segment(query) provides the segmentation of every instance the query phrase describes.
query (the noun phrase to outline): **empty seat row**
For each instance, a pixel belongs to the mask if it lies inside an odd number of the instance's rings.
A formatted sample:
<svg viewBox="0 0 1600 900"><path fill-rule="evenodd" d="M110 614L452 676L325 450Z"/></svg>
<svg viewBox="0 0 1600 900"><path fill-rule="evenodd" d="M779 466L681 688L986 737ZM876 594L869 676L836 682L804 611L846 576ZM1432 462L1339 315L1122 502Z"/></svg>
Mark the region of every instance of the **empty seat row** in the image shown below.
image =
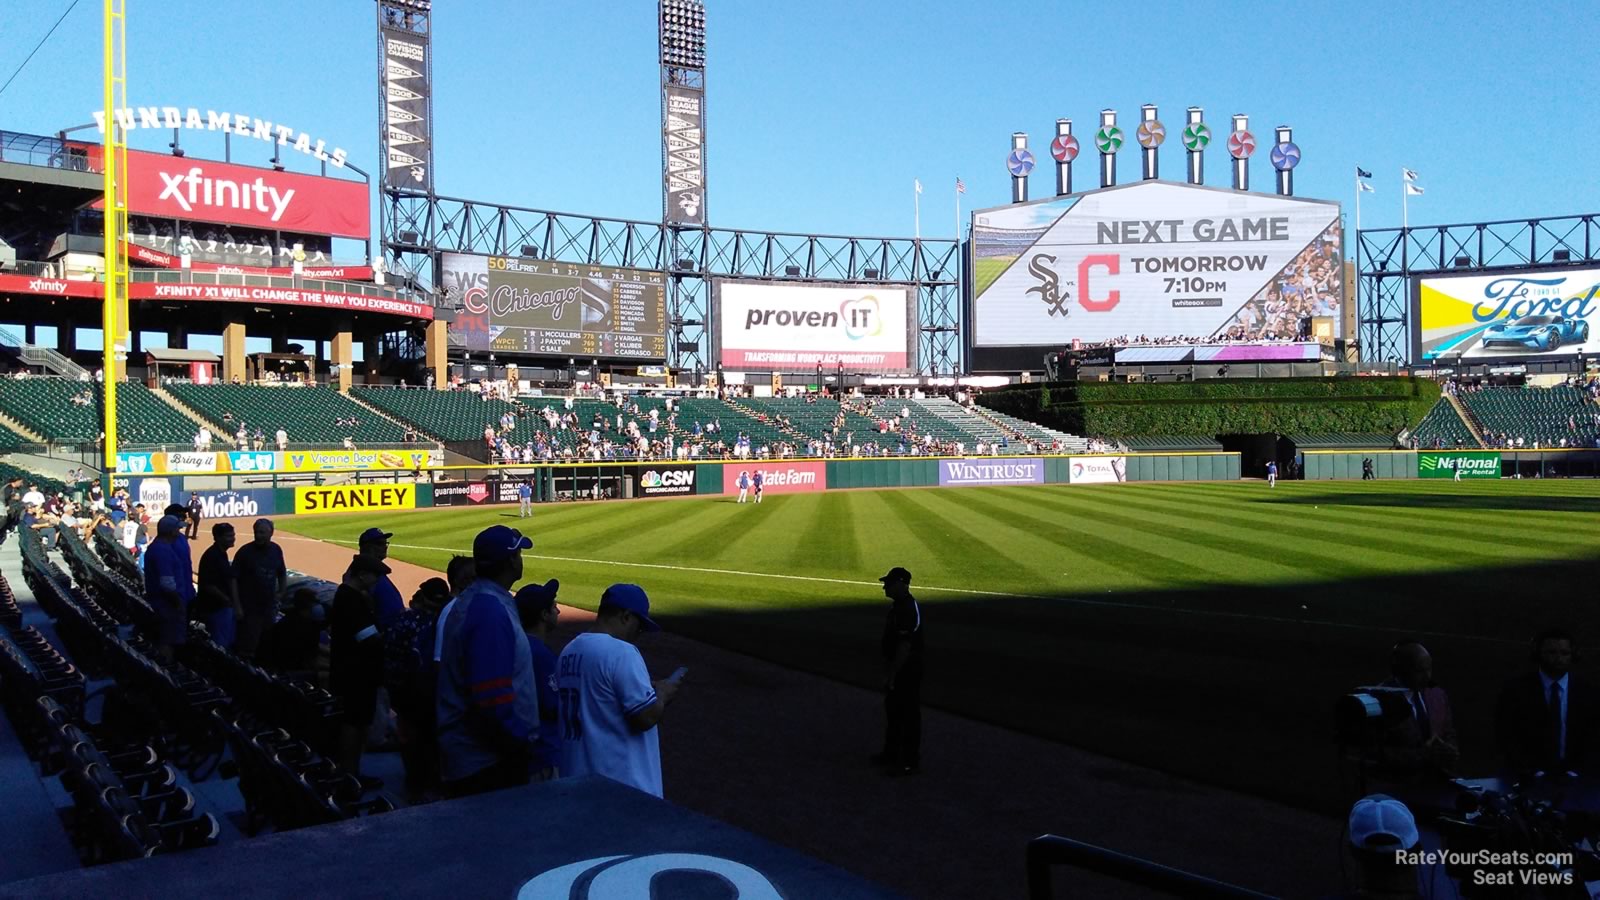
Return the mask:
<svg viewBox="0 0 1600 900"><path fill-rule="evenodd" d="M267 824L280 831L321 824L394 810L394 803L384 795L365 793L359 779L284 730L272 728L248 715L231 721L219 712L214 716L226 737L236 768L240 791L246 803L246 832L254 834Z"/></svg>

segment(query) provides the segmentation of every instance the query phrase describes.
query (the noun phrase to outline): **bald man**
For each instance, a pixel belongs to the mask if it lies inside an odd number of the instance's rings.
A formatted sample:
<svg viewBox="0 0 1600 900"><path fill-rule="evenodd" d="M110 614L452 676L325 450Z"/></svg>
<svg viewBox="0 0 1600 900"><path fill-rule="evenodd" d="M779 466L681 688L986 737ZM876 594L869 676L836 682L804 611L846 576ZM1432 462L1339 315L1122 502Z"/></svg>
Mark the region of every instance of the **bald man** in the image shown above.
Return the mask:
<svg viewBox="0 0 1600 900"><path fill-rule="evenodd" d="M1447 693L1434 683L1431 653L1416 639L1403 639L1391 647L1390 659L1391 677L1380 686L1403 690L1410 714L1393 723L1386 731L1381 756L1381 769L1384 776L1406 779L1431 776L1452 776L1459 756L1459 746Z"/></svg>

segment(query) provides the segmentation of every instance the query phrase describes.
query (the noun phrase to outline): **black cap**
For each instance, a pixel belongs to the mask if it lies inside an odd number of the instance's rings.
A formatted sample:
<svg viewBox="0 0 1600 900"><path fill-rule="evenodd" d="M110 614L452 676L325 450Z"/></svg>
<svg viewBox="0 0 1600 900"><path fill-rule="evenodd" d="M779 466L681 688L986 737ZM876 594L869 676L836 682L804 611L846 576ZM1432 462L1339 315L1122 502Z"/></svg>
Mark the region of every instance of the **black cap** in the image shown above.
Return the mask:
<svg viewBox="0 0 1600 900"><path fill-rule="evenodd" d="M878 581L886 583L894 581L902 581L909 584L912 578L911 573L906 569L898 566L891 569L886 575L881 577Z"/></svg>

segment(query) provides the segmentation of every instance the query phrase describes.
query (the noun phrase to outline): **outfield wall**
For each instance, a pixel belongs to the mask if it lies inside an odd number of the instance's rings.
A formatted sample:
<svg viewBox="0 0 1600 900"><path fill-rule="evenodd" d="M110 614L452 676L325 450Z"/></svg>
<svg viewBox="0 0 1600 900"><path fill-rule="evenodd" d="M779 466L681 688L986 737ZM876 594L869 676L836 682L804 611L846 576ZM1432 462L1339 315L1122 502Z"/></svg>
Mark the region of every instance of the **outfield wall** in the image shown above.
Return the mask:
<svg viewBox="0 0 1600 900"><path fill-rule="evenodd" d="M624 499L737 493L741 474L762 471L768 495L862 488L933 487L1117 483L1135 481L1223 481L1240 479L1240 455L1231 451L1057 456L674 462L592 462L529 466L456 466L431 470L439 480L411 482L409 472L260 472L228 475L152 474L117 476L117 485L127 487L134 500L154 509L187 501L191 492L199 492L206 518L230 518L292 514L303 515L518 503L518 486L528 482L535 503L600 495Z"/></svg>
<svg viewBox="0 0 1600 900"><path fill-rule="evenodd" d="M1430 450L1304 451L1305 480L1341 480L1362 478L1362 460L1373 459L1375 477L1379 479L1454 478L1454 463L1462 461L1463 478L1481 479L1555 477L1600 478L1600 449L1561 449L1512 451L1465 449L1461 450Z"/></svg>

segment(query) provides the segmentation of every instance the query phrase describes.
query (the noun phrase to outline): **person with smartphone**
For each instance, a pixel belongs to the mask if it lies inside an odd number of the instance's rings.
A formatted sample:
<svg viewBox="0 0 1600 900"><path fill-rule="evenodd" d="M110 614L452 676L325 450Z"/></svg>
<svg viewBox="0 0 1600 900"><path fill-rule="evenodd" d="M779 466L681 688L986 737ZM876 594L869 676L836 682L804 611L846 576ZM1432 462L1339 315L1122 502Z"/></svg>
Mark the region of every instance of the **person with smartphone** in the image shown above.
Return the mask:
<svg viewBox="0 0 1600 900"><path fill-rule="evenodd" d="M652 682L642 656L634 643L642 633L660 631L660 627L649 615L649 600L643 588L632 584L614 584L603 592L593 631L574 638L561 653L556 665L562 753L560 771L562 776L600 775L662 798L663 787L657 726L678 692L684 669L669 678Z"/></svg>

